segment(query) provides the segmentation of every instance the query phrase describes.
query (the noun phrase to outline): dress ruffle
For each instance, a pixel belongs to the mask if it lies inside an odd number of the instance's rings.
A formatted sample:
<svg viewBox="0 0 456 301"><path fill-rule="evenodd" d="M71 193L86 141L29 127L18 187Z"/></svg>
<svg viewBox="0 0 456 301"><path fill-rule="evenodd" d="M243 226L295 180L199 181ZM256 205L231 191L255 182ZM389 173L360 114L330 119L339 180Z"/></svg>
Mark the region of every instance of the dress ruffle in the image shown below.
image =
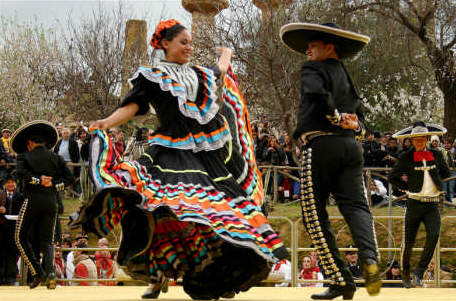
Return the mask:
<svg viewBox="0 0 456 301"><path fill-rule="evenodd" d="M252 138L252 133L249 116L245 101L240 91L235 75L230 67L224 80L223 90L222 94L223 104L221 110L221 114L227 119L233 138L232 143L240 155L238 160L231 156L231 166L235 166L235 168L230 169L237 181L242 187L249 197L255 200L256 204L260 206L263 204L263 199L264 193L261 178L261 173L257 167L256 160L254 153L254 144ZM234 170L238 170L237 174Z"/></svg>
<svg viewBox="0 0 456 301"><path fill-rule="evenodd" d="M106 132L95 130L91 149L90 173L98 191L92 201L83 208L78 223L82 224L85 230L103 236L109 234L121 220L126 241L122 241L119 253L119 260L131 275L146 280L148 276L154 279L163 274L172 277L184 276L184 286L191 296L201 297L198 292L202 292L203 287L209 283L214 286L211 298L216 298L228 290L237 292L246 290L266 277L272 263L287 255L284 245L271 228L261 210L252 199L237 192L230 178L212 181L207 172L199 170L181 172L177 176L173 170L153 165L152 158L142 157L141 164L134 161L119 162L115 151ZM222 270L226 269L225 278L230 279L229 289L225 284L212 283L214 277L207 274L208 270ZM245 271L247 279L235 278L240 269ZM248 263L256 261L256 266L244 266ZM197 284L200 280L204 280L204 284ZM242 261L235 256L243 256ZM230 264L229 268L220 265Z"/></svg>
<svg viewBox="0 0 456 301"><path fill-rule="evenodd" d="M188 100L186 91L179 83L175 81L167 74L160 69L146 66L141 66L129 80L130 83L141 75L151 82L158 83L163 91L169 91L172 95L176 97L179 103L179 111L185 116L196 120L201 124L206 124L212 120L220 108L216 102L217 97L216 92L215 78L212 70L204 67L195 66L194 69L198 76L204 80L204 97L194 102Z"/></svg>

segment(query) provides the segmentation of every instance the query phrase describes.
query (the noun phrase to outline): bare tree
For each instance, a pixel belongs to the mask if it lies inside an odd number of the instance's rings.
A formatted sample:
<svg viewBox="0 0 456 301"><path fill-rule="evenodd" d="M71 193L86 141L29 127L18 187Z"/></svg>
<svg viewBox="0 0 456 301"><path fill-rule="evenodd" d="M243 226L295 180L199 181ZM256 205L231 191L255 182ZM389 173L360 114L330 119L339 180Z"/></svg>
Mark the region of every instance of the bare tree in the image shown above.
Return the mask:
<svg viewBox="0 0 456 301"><path fill-rule="evenodd" d="M432 66L436 82L444 97L444 124L448 129L450 138L456 137L456 98L456 70L454 54L454 49L456 42L456 2L452 0L396 0L392 1L380 0L354 0L344 2L343 9L347 12L351 12L366 11L374 13L379 17L394 20L401 28L406 29L412 34L417 37L424 47L425 54Z"/></svg>
<svg viewBox="0 0 456 301"><path fill-rule="evenodd" d="M74 19L70 18L67 25L67 33L63 41L65 55L65 60L61 62L63 67L61 78L66 88L65 97L60 100L62 104L86 120L92 120L109 114L119 104L120 98L122 62L125 37L125 25L129 17L123 7L121 1L115 9L108 11L101 2L96 10L91 12L76 23Z"/></svg>
<svg viewBox="0 0 456 301"><path fill-rule="evenodd" d="M0 112L0 121L3 126L15 128L21 123L37 119L54 120L57 99L61 96L58 86L54 80L54 76L58 71L59 52L57 47L58 39L54 30L46 30L36 21L29 23L20 23L17 17L11 18L2 18L0 32L0 77L0 101L3 108Z"/></svg>

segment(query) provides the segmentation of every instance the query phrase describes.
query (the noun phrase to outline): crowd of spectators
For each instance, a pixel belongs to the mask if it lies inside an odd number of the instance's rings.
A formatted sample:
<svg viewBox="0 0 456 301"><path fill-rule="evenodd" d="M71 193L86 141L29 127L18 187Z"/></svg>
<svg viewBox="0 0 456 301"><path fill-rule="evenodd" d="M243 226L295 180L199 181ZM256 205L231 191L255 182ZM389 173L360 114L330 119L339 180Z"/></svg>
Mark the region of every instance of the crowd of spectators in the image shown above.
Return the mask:
<svg viewBox="0 0 456 301"><path fill-rule="evenodd" d="M302 256L302 263L298 268L298 287L317 287L328 286L328 283L320 280L326 280L317 253L313 251L307 255ZM292 269L292 263L285 259L273 265L270 275L269 280L273 280L276 287L291 287ZM384 280L383 287L403 287L402 280L402 273L400 264L398 260L392 258L387 261L384 270ZM356 280L363 280L362 268L359 261L357 250L349 250L345 252L346 266L349 269ZM432 259L423 278L424 282L422 287L429 288L434 287L434 259ZM442 266L440 272L441 280L452 280L452 271L450 266ZM450 283L442 283L440 287L455 287ZM354 244L349 244L345 248L355 248ZM361 281L356 283L359 288L364 285ZM316 280L314 281L301 281L303 280ZM391 282L387 280L396 280Z"/></svg>
<svg viewBox="0 0 456 301"><path fill-rule="evenodd" d="M269 123L261 123L253 127L253 138L255 146L255 153L257 162L263 173L264 179L267 184L266 190L266 194L273 195L273 172L268 172L267 166L278 166L282 167L277 179L278 183L279 202L290 202L299 198L299 182L295 180L299 175L299 171L292 168L288 169L285 167L297 167L299 162L300 150L298 146L294 145L287 133L279 134L273 130L269 130ZM374 169L370 183L370 189L366 189L366 196L369 192L369 199L372 206L384 206L388 204L389 198L388 184L386 180L387 171L383 168L391 168L401 154L413 147L410 138L399 140L392 137L392 133L388 132L372 131L362 142L364 161L364 167L369 167ZM429 147L437 149L443 153L450 167L454 169L456 166L456 139L452 141L448 139L442 140L437 136L432 136ZM445 183L446 196L445 196L447 204L452 204L456 205L456 179ZM394 198L398 197L403 194L398 191L392 191L393 200L393 204L403 206L401 202L395 202ZM285 176L284 173L293 175L295 179ZM456 176L456 171L452 170L452 176ZM364 184L368 185L367 177Z"/></svg>

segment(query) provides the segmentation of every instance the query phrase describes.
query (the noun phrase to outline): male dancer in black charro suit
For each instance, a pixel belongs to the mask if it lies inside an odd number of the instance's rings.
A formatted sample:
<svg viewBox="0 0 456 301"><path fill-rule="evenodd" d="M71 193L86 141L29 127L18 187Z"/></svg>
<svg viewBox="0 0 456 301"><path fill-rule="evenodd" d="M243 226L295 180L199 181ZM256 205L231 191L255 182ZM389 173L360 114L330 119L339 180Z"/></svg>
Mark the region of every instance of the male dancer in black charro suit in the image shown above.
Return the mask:
<svg viewBox="0 0 456 301"><path fill-rule="evenodd" d="M313 299L331 299L341 296L345 299L352 299L356 288L352 273L347 269L338 249L336 240L332 232L326 209L327 198L332 194L353 235L353 240L358 249L367 290L370 295L377 295L381 287L381 280L377 261L378 255L373 219L364 192L362 173L363 161L361 144L355 140L355 135L362 134L364 126L362 122L363 118L359 110L360 99L348 74L340 59L352 57L368 43L369 37L340 29L334 22L320 25L305 23L293 23L281 27L281 38L285 45L293 50L306 55L308 59L301 68L301 98L297 119L297 126L293 136L304 144L301 175L301 201L304 223L321 260L324 273L332 282L326 292L311 295Z"/></svg>
<svg viewBox="0 0 456 301"><path fill-rule="evenodd" d="M417 122L412 126L400 131L393 136L399 138L411 138L414 147L400 156L389 175L389 181L396 187L407 193L403 248L402 253L402 279L404 287L409 288L414 285L422 287L422 278L432 258L440 233L441 222L440 217L439 203L444 196L444 184L443 179L452 176L448 165L442 153L436 149L426 149L426 145L431 135L443 135L447 130L439 125L428 124ZM410 279L410 258L419 226L422 221L425 225L426 231L426 242L417 267L412 275L413 285Z"/></svg>
<svg viewBox="0 0 456 301"><path fill-rule="evenodd" d="M34 121L19 128L13 135L11 141L11 149L17 153L17 176L22 181L23 189L26 199L21 209L16 226L15 239L18 248L34 279L29 288L35 288L44 281L49 289L55 289L54 250L52 245L57 215L57 192L63 190L65 186L73 183L75 179L65 162L60 156L49 150L55 145L58 135L57 130L51 123L44 121ZM41 265L39 256L41 250L43 256ZM40 249L32 249L36 244Z"/></svg>

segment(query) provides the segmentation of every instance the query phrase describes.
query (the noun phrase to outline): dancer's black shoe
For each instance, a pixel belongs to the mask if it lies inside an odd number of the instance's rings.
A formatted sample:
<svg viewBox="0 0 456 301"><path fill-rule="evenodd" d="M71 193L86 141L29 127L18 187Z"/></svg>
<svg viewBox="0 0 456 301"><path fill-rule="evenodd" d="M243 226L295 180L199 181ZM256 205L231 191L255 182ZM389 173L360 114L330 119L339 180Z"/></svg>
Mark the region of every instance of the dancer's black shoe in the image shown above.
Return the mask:
<svg viewBox="0 0 456 301"><path fill-rule="evenodd" d="M365 281L365 285L368 292L370 296L375 296L379 294L382 284L381 276L380 275L380 270L377 261L373 259L369 258L365 260L364 260L362 264L363 278L364 276Z"/></svg>
<svg viewBox="0 0 456 301"><path fill-rule="evenodd" d="M345 300L352 300L356 289L354 290L344 290L343 287L339 286L330 286L325 292L318 294L313 294L312 293L311 298L315 300L331 300L340 296L342 296L344 301Z"/></svg>
<svg viewBox="0 0 456 301"><path fill-rule="evenodd" d="M46 280L41 276L35 276L34 279L34 281L29 285L30 289L33 289L37 287Z"/></svg>
<svg viewBox="0 0 456 301"><path fill-rule="evenodd" d="M407 289L409 289L413 287L410 277L410 272L408 271L403 271L402 274L402 282L403 286Z"/></svg>
<svg viewBox="0 0 456 301"><path fill-rule="evenodd" d="M162 283L163 284L154 284L153 286L149 286L149 287L146 291L141 297L143 299L157 299L161 292L165 292L164 293L168 292L169 284L169 279L167 278L165 278Z"/></svg>
<svg viewBox="0 0 456 301"><path fill-rule="evenodd" d="M46 278L46 285L47 289L55 289L56 287L56 277L54 273L50 273Z"/></svg>

